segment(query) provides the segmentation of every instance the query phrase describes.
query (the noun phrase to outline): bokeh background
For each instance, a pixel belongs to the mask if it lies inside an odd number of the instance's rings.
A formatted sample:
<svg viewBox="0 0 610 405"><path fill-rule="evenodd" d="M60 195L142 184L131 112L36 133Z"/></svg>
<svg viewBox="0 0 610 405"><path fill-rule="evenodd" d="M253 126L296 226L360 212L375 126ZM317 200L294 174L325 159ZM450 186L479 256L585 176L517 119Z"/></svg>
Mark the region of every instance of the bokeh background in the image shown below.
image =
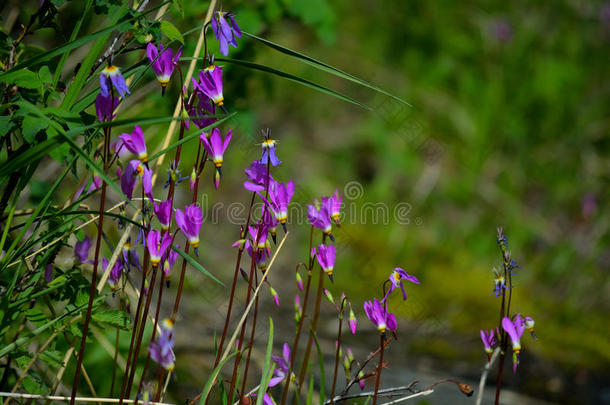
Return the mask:
<svg viewBox="0 0 610 405"><path fill-rule="evenodd" d="M493 288L492 268L502 266L495 228L503 226L514 258L523 267L514 278L513 308L536 319L537 343L526 337L518 374L506 373L505 386L532 399L557 403L610 403L610 340L608 334L610 246L608 199L610 77L608 69L610 38L610 3L568 0L550 2L335 0L222 1L224 10L233 10L242 29L304 53L367 80L409 102L410 106L314 69L244 37L229 56L265 64L345 93L371 107L372 112L275 76L225 64L225 97L228 110L239 112L231 124L235 140L225 156L221 191L216 191L206 176L201 201L220 214L204 224L201 264L229 284L235 255L231 248L240 227L227 211L231 203L248 204L250 195L241 187L244 168L259 155L260 131L270 127L283 163L273 175L280 180L294 179L297 189L295 201L300 207L339 188L350 211L336 234L338 253L333 294L344 292L355 302L362 331L345 343L364 357L378 342L361 309L362 301L381 294L381 284L396 265L419 277L421 286L409 285L407 302L392 301L399 318L400 340L391 348L392 362L384 385L406 384L418 376L424 384L433 382L435 376L454 376L474 383L486 361L478 332L497 323L499 300L489 294ZM170 388L176 401L199 391L209 371L214 328L220 328L228 293L200 274L189 276L178 329L178 376ZM290 234L271 278L283 304L278 311L267 301L261 310L286 324L286 340L291 334L295 263L306 260L308 226L292 218ZM175 82L162 99L151 72L125 104L125 116L171 115L178 88ZM202 23L208 3L183 0L184 18L173 7L167 17L183 32ZM335 324L330 306L322 331L329 360L332 356ZM150 145L160 144L167 127L158 124L145 129ZM459 403L455 389L447 399L429 397L419 403ZM192 56L197 33L187 35L183 55ZM66 24L80 9L72 1L63 9ZM84 24L88 33L102 28L94 15ZM29 7L8 1L3 11L5 22L10 10ZM63 40L50 31L42 47ZM190 173L189 153L185 154L183 172ZM526 403L524 397L506 397L510 403ZM100 364L112 364L108 356L99 355ZM69 63L77 64L79 55L72 55ZM16 15L15 26L27 15ZM266 327L261 326L261 348ZM38 180L42 189L49 180Z"/></svg>

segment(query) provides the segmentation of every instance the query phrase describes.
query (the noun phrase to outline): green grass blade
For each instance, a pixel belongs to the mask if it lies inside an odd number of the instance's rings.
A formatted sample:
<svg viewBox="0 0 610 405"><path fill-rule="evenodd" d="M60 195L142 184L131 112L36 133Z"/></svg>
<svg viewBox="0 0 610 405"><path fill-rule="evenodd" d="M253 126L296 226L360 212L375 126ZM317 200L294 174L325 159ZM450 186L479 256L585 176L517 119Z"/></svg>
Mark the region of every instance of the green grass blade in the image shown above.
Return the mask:
<svg viewBox="0 0 610 405"><path fill-rule="evenodd" d="M247 61L227 58L216 58L216 61L226 62L251 69L260 71L278 76L324 93L356 105L367 110L371 110L371 108L364 104L350 97L333 90L310 81L288 73L263 65Z"/></svg>
<svg viewBox="0 0 610 405"><path fill-rule="evenodd" d="M199 403L201 405L205 405L207 398L216 379L221 370L225 363L238 353L238 350L229 355L217 365L208 379L202 391Z"/></svg>
<svg viewBox="0 0 610 405"><path fill-rule="evenodd" d="M185 252L179 248L174 245L172 245L172 249L178 253L181 256L191 265L205 275L211 278L222 286L224 286L224 284L218 279L204 268L195 260Z"/></svg>
<svg viewBox="0 0 610 405"><path fill-rule="evenodd" d="M273 321L271 317L269 319L269 326L268 339L264 362L264 365L261 379L258 390L257 397L256 405L263 405L263 401L264 395L267 390L269 382L271 378L274 367L271 363L271 357L273 346L273 338L274 332Z"/></svg>
<svg viewBox="0 0 610 405"><path fill-rule="evenodd" d="M339 69L301 53L280 45L268 40L247 32L243 32L243 34L258 41L271 48L285 54L295 58L303 62L320 70L353 82L390 97L406 105L411 106L408 102L366 81Z"/></svg>
<svg viewBox="0 0 610 405"><path fill-rule="evenodd" d="M77 21L70 37L69 42L73 42L76 38L83 22L88 13L89 9L93 2L93 0L87 0L84 7L83 11L80 17ZM62 72L70 52L71 51L67 50L63 52L59 62L57 66L53 77L52 88L56 88L59 81L61 77Z"/></svg>
<svg viewBox="0 0 610 405"><path fill-rule="evenodd" d="M325 403L325 378L324 361L323 356L316 333L312 333L312 334L316 347L318 355L318 360L320 368L320 403Z"/></svg>
<svg viewBox="0 0 610 405"><path fill-rule="evenodd" d="M306 401L306 405L311 405L312 403L313 398L314 378L312 374L310 377L310 380L308 390Z"/></svg>
<svg viewBox="0 0 610 405"><path fill-rule="evenodd" d="M199 136L202 132L206 132L216 127L235 116L237 113L235 112L230 114L216 122L202 129L198 129L189 134L185 136L180 140L157 152L149 157L148 161L150 162L158 158L162 155L182 144L183 144L194 138Z"/></svg>

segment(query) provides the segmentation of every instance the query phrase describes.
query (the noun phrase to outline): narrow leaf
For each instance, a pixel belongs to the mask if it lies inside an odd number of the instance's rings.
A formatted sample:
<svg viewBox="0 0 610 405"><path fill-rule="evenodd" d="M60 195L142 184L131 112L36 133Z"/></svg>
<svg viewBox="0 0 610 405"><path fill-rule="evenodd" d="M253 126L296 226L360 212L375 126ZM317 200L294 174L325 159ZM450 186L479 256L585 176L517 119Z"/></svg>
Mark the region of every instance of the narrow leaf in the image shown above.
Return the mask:
<svg viewBox="0 0 610 405"><path fill-rule="evenodd" d="M264 365L261 379L258 390L257 397L256 405L263 405L263 401L264 395L267 390L269 382L271 378L272 372L274 367L271 364L271 355L273 347L273 336L274 334L273 321L271 317L269 319L269 326L268 339L264 362Z"/></svg>
<svg viewBox="0 0 610 405"><path fill-rule="evenodd" d="M202 391L199 403L201 405L205 405L207 398L216 379L221 370L225 363L238 353L238 350L229 355L217 365L208 379Z"/></svg>
<svg viewBox="0 0 610 405"><path fill-rule="evenodd" d="M409 103L394 95L364 80L318 60L268 40L247 32L242 32L247 36L252 38L275 50L300 60L305 63L318 69L342 78L356 83L385 95L390 97L404 104L411 106Z"/></svg>
<svg viewBox="0 0 610 405"><path fill-rule="evenodd" d="M185 260L196 269L200 271L202 273L208 276L218 283L222 286L224 286L224 284L213 275L210 273L204 268L201 265L185 252L179 248L174 245L172 245L172 249L178 253Z"/></svg>

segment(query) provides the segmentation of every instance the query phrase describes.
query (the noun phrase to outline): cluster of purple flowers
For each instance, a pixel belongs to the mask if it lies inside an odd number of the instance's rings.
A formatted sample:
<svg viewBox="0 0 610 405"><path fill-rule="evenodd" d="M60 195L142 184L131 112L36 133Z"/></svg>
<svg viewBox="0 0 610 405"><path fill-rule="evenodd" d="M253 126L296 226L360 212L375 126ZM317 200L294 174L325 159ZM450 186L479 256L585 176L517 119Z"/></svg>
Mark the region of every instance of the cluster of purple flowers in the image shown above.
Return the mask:
<svg viewBox="0 0 610 405"><path fill-rule="evenodd" d="M526 329L535 340L536 338L534 330L535 321L529 316L523 317L519 313L512 319L506 316L502 320L502 329L509 337L512 345L513 353L513 371L515 374L519 363L519 355L521 351L521 337ZM484 349L488 356L488 360L491 359L491 354L493 353L494 347L500 343L501 335L500 331L497 327L494 332L494 329L488 331L484 330L480 330L481 339L484 345Z"/></svg>
<svg viewBox="0 0 610 405"><path fill-rule="evenodd" d="M397 288L401 288L403 299L405 301L407 297L403 282L405 280L419 285L419 280L414 276L408 274L404 269L398 267L393 270L386 282L390 281L390 286L387 292L380 302L376 297L371 301L365 302L364 307L365 313L370 321L373 323L380 334L385 334L386 330L394 332L397 328L397 322L394 314L388 312L388 298L393 291Z"/></svg>

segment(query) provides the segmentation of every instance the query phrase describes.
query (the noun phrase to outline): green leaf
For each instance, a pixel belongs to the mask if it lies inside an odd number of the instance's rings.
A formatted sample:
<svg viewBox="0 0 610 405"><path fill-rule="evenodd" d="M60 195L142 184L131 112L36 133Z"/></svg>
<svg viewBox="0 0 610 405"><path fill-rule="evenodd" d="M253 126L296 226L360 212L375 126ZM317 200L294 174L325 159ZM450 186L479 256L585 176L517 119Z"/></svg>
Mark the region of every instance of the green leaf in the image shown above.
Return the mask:
<svg viewBox="0 0 610 405"><path fill-rule="evenodd" d="M247 61L227 58L216 58L216 61L227 62L239 66L245 67L250 69L257 70L284 78L302 85L332 96L356 105L367 110L371 110L371 108L364 104L350 97L328 88L296 76L270 67Z"/></svg>
<svg viewBox="0 0 610 405"><path fill-rule="evenodd" d="M34 142L36 134L41 130L47 128L48 124L41 120L37 117L31 115L27 115L23 120L22 125L22 134L25 140L30 144Z"/></svg>
<svg viewBox="0 0 610 405"><path fill-rule="evenodd" d="M182 35L178 29L170 22L165 20L163 20L162 22L161 20L160 28L164 35L165 34L171 41L176 40L183 44L184 44L184 39Z"/></svg>
<svg viewBox="0 0 610 405"><path fill-rule="evenodd" d="M307 396L306 401L306 405L311 405L312 403L313 398L314 378L313 373L310 377Z"/></svg>
<svg viewBox="0 0 610 405"><path fill-rule="evenodd" d="M297 59L304 63L326 72L358 84L373 90L390 97L404 104L411 106L408 102L364 80L325 63L303 54L265 39L244 31L243 34L256 40L273 49Z"/></svg>
<svg viewBox="0 0 610 405"><path fill-rule="evenodd" d="M224 286L224 284L213 275L210 273L205 269L196 261L190 256L182 250L174 245L172 245L172 249L178 253L185 260L193 267L211 278L222 286Z"/></svg>
<svg viewBox="0 0 610 405"><path fill-rule="evenodd" d="M263 401L264 395L267 390L269 382L271 378L274 367L271 363L271 356L273 345L273 336L274 334L273 321L271 317L269 319L269 326L268 339L264 362L263 370L258 392L257 397L256 405L263 405Z"/></svg>
<svg viewBox="0 0 610 405"><path fill-rule="evenodd" d="M172 0L172 4L177 11L178 11L182 18L184 18L185 15L183 5L183 0Z"/></svg>
<svg viewBox="0 0 610 405"><path fill-rule="evenodd" d="M26 69L24 69L17 72L10 77L6 78L0 75L0 81L4 82L8 84L13 84L21 88L30 89L40 89L42 85L41 81L35 73Z"/></svg>
<svg viewBox="0 0 610 405"><path fill-rule="evenodd" d="M92 315L92 319L100 323L104 323L123 330L129 330L130 322L129 318L123 311L115 310L105 310L107 311L97 312Z"/></svg>
<svg viewBox="0 0 610 405"><path fill-rule="evenodd" d="M206 400L217 377L225 363L238 353L238 350L229 355L216 366L207 381L202 391L199 403L201 405L205 405Z"/></svg>
<svg viewBox="0 0 610 405"><path fill-rule="evenodd" d="M48 392L48 388L44 384L40 378L35 378L31 375L27 375L23 380L21 384L27 393L35 394L40 395L46 395Z"/></svg>
<svg viewBox="0 0 610 405"><path fill-rule="evenodd" d="M40 68L38 72L38 76L41 82L45 84L49 84L52 83L53 78L52 77L49 67L45 65Z"/></svg>

